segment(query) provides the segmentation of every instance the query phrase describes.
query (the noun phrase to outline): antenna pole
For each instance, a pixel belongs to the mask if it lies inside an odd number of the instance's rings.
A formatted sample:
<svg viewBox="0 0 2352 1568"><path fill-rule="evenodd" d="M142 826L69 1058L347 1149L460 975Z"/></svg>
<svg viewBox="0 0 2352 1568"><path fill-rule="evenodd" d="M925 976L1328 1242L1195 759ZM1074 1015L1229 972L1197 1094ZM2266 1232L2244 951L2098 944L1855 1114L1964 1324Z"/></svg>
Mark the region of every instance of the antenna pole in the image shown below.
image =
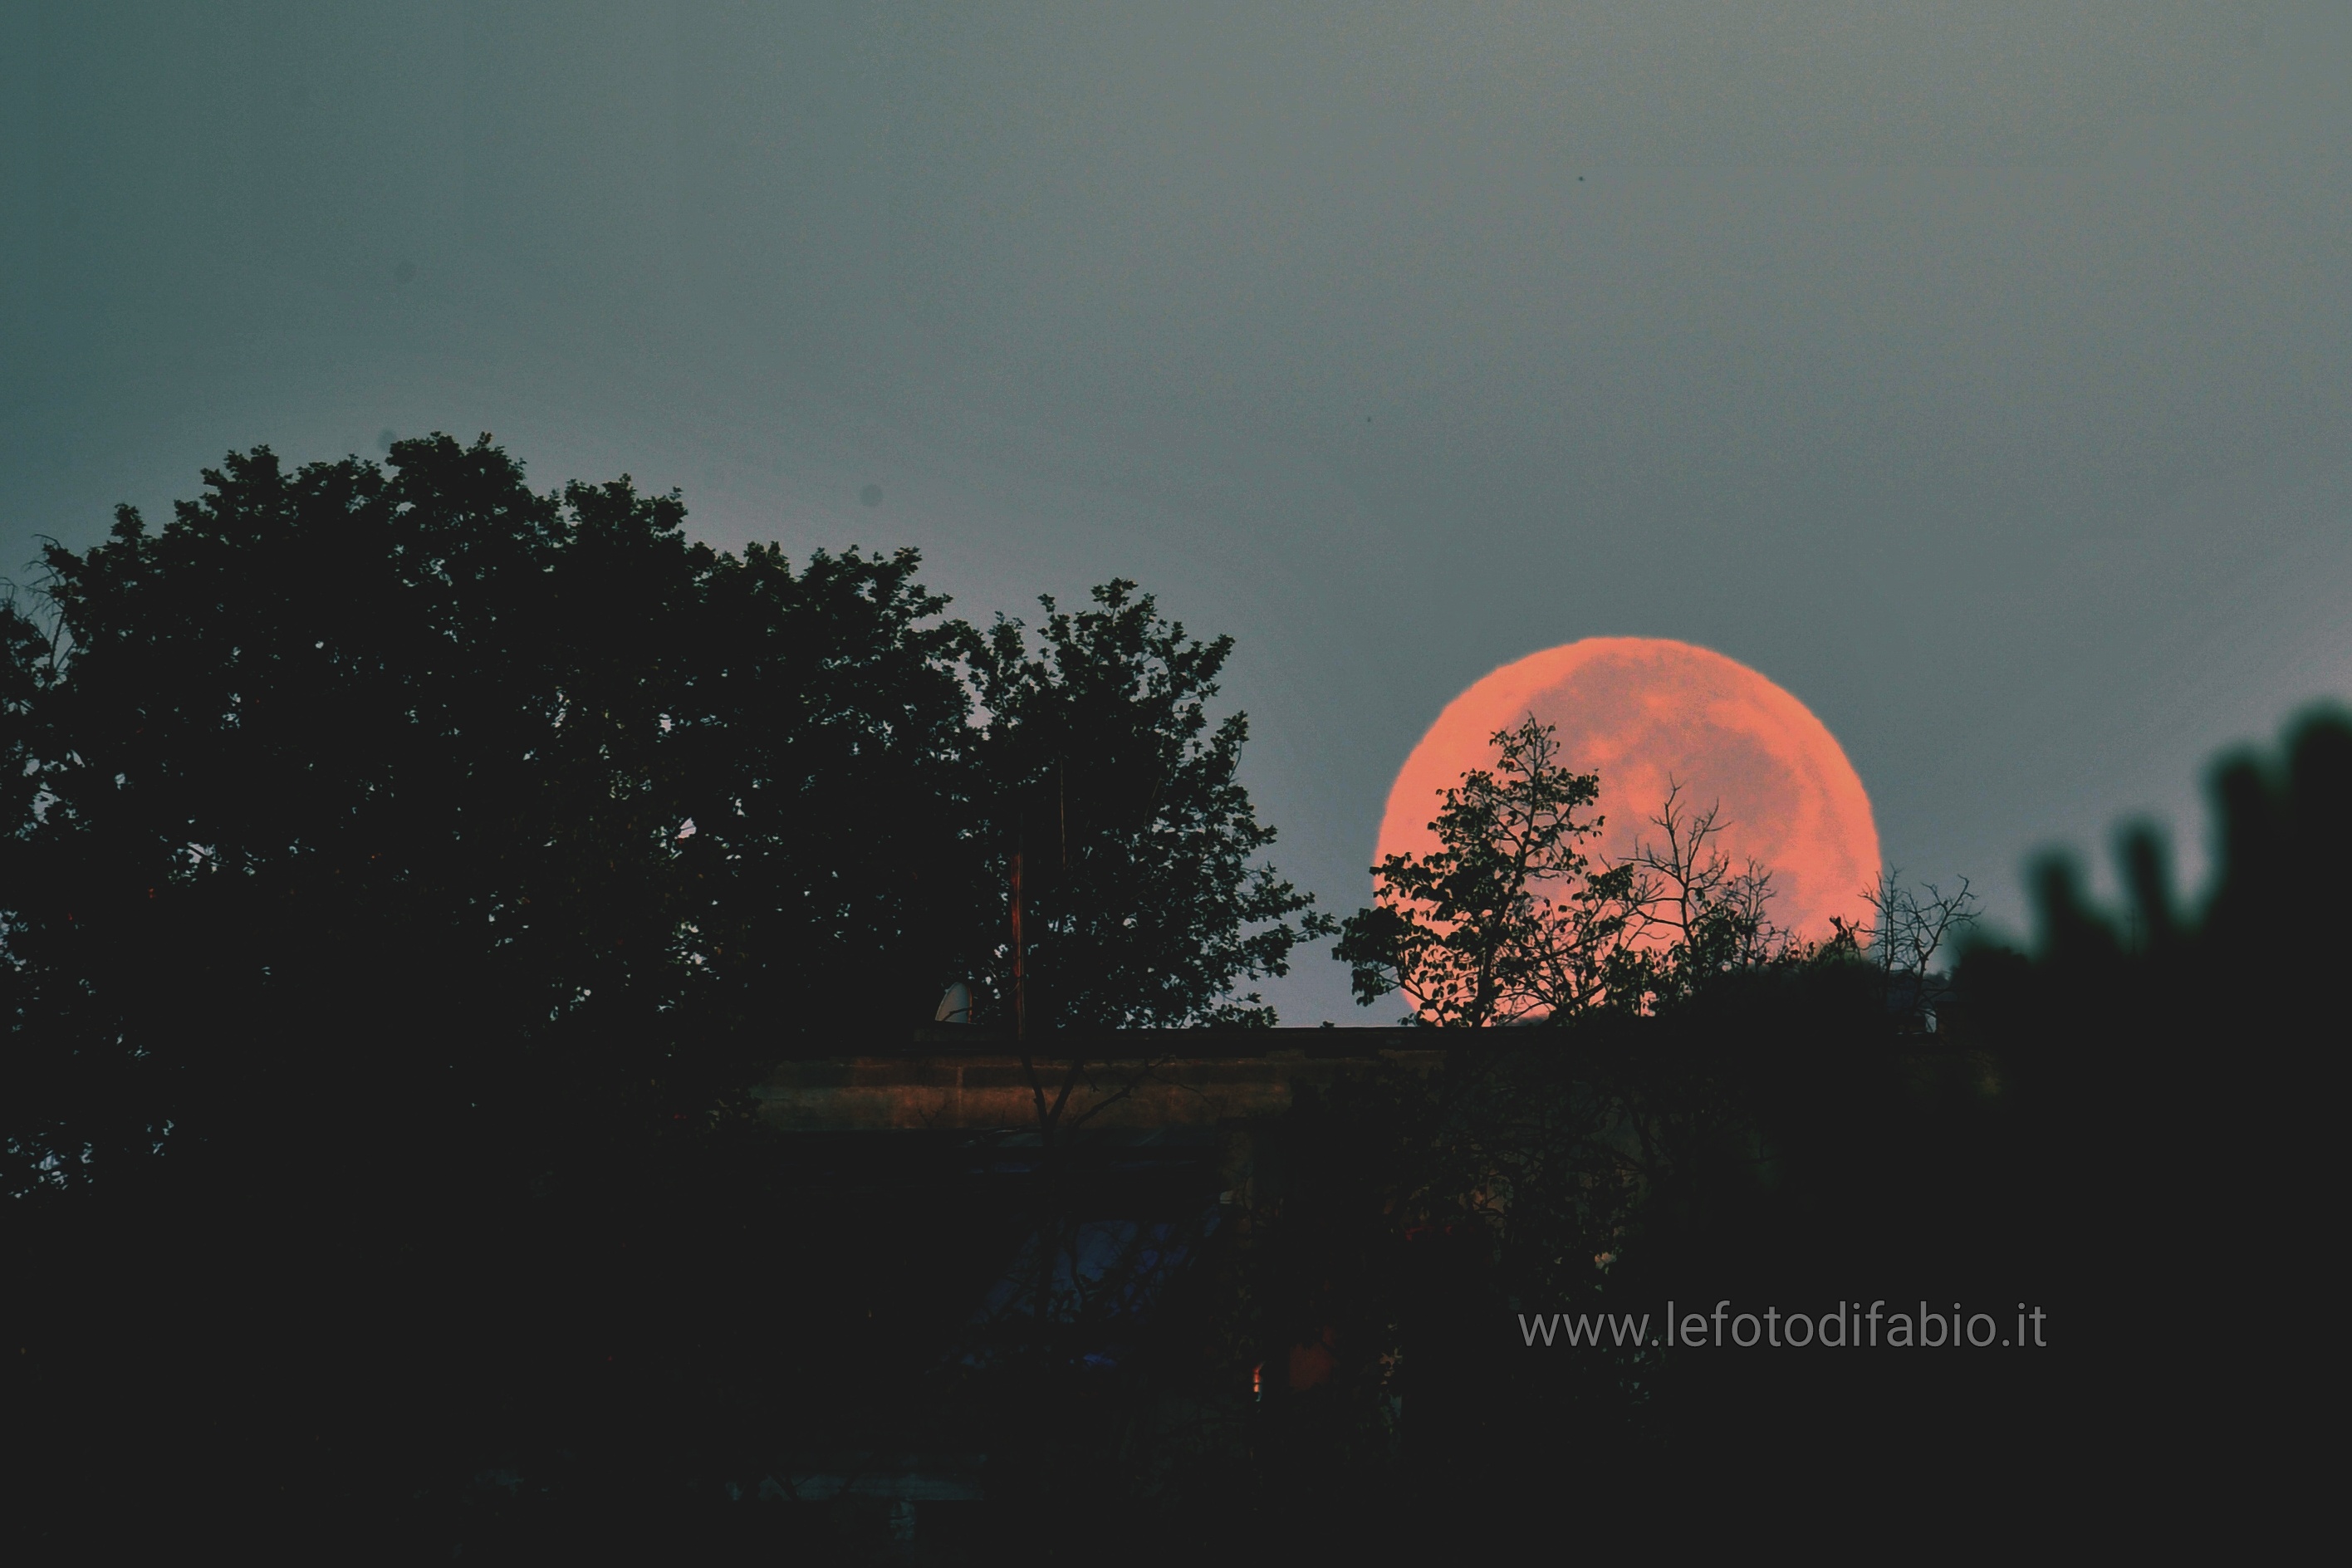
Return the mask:
<svg viewBox="0 0 2352 1568"><path fill-rule="evenodd" d="M1016 1041L1026 1042L1026 974L1024 895L1024 847L1017 837L1011 866L1011 912L1013 952L1013 996Z"/></svg>

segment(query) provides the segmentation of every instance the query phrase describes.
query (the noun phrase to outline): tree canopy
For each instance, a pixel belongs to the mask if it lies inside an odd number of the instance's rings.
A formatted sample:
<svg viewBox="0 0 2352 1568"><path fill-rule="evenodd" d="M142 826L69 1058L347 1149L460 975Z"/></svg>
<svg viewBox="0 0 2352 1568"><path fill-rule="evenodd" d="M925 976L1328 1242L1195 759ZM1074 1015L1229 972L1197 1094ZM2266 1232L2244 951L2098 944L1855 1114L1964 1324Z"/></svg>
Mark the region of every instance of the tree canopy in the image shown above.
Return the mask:
<svg viewBox="0 0 2352 1568"><path fill-rule="evenodd" d="M1029 984L1033 1021L1103 1027L1274 1023L1275 1013L1254 993L1234 995L1238 984L1285 973L1296 944L1330 931L1304 894L1256 858L1276 834L1259 820L1237 774L1248 721L1237 712L1212 725L1207 709L1234 642L1192 638L1131 582L1117 581L1093 590L1094 607L1072 614L1048 597L1034 653L1021 622L1003 617L964 645L982 717L977 756L990 790L990 851L999 863L1021 855L1035 950ZM987 971L992 993L1003 998L1011 984L1009 944Z"/></svg>
<svg viewBox="0 0 2352 1568"><path fill-rule="evenodd" d="M1606 824L1599 814L1580 815L1599 801L1600 779L1561 758L1552 729L1531 717L1494 735L1495 767L1469 770L1442 795L1430 852L1391 854L1375 868L1376 901L1345 921L1333 957L1349 963L1360 1004L1400 993L1414 1006L1410 1021L1439 1026L1481 1027L1526 1022L1563 1025L1595 1013L1639 1014L1688 1001L1724 979L1759 970L1852 955L1860 933L1842 929L1829 944L1805 944L1769 921L1770 873L1759 866L1737 867L1718 849L1717 811L1691 811L1673 787L1649 825L1657 831L1619 861L1596 860L1586 847Z"/></svg>
<svg viewBox="0 0 2352 1568"><path fill-rule="evenodd" d="M0 794L8 1181L16 1191L76 1180L166 1151L280 1158L319 1127L320 1159L357 1148L352 1117L397 1136L421 1167L457 1149L512 1145L520 1128L664 1129L738 1107L763 1061L800 1040L910 1025L958 978L982 981L982 1008L1003 991L1006 857L1027 832L1053 854L1034 945L1055 1023L1271 1019L1236 984L1281 968L1294 942L1320 928L1261 857L1271 838L1235 774L1246 721L1207 712L1231 639L1192 640L1128 583L1105 586L1087 613L1048 612L1034 657L1016 622L976 631L919 581L917 554L721 552L686 538L680 498L641 494L627 479L536 492L503 449L440 436L394 444L388 460L286 465L266 447L231 455L160 529L123 508L107 541L83 552L50 544L37 587L0 610Z"/></svg>

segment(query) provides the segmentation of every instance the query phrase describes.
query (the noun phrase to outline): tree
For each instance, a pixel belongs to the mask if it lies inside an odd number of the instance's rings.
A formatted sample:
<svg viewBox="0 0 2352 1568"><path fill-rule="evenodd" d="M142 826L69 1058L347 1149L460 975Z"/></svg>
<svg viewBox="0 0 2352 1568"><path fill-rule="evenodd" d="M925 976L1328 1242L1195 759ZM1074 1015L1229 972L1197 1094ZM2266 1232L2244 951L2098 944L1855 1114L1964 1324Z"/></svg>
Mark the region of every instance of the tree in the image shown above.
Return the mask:
<svg viewBox="0 0 2352 1568"><path fill-rule="evenodd" d="M982 984L998 1021L1018 1037L1042 1139L1050 1151L1067 1131L1063 1117L1091 1062L1074 1031L1205 1025L1271 1026L1276 1016L1255 992L1233 994L1246 981L1285 973L1297 944L1329 934L1332 922L1258 856L1276 837L1258 817L1237 775L1247 717L1234 712L1211 728L1207 709L1234 642L1192 638L1130 581L1116 580L1091 591L1095 608L1069 614L1049 597L1034 655L1019 621L1000 616L987 633L968 633L963 652L983 721L976 744L977 779L987 810L984 846L1003 891ZM1032 1042L1061 1031L1059 1081L1047 1084ZM1151 1070L1145 1061L1111 1095L1123 1098Z"/></svg>
<svg viewBox="0 0 2352 1568"><path fill-rule="evenodd" d="M1008 890L1015 860L1022 866L1028 1021L1034 1029L1273 1024L1275 1016L1255 993L1232 994L1247 981L1285 973L1295 946L1330 929L1304 894L1257 858L1276 835L1259 820L1237 773L1247 717L1234 712L1212 726L1207 709L1234 642L1226 636L1203 643L1159 614L1154 598L1123 579L1093 589L1094 608L1071 614L1048 597L1034 654L1019 621L1000 617L986 634L972 633L964 649L982 723L976 751L989 809L988 848ZM1009 907L1000 902L995 961L986 979L999 1016L1010 1023L1013 1002Z"/></svg>
<svg viewBox="0 0 2352 1568"><path fill-rule="evenodd" d="M387 468L354 460L289 469L265 448L232 456L159 531L125 508L107 542L83 553L51 545L37 605L49 633L11 610L5 741L16 752L5 935L18 1002L6 1042L15 1184L177 1152L273 1161L317 1134L316 1158L391 1181L447 1140L520 1167L541 1135L690 1124L741 1092L790 1030L865 1023L902 992L908 1011L961 960L941 910L967 897L966 695L952 664L957 632L914 579L915 557L817 556L799 574L772 548L728 557L682 538L683 503L616 481L535 494L502 450L439 437L396 444ZM390 1163L355 1117L412 1152Z"/></svg>
<svg viewBox="0 0 2352 1568"><path fill-rule="evenodd" d="M1936 969L1936 960L1958 946L1979 920L1979 904L1967 877L1959 879L1956 890L1948 894L1935 882L1916 887L1904 881L1899 868L1889 867L1864 895L1872 916L1856 928L1839 922L1835 939L1865 954L1878 971L1890 1009L1933 1030L1938 1007L1949 995L1948 977ZM2147 850L2136 842L2135 867L2139 867Z"/></svg>
<svg viewBox="0 0 2352 1568"><path fill-rule="evenodd" d="M230 456L160 531L124 508L108 541L85 552L50 546L37 593L0 612L0 744L7 753L5 921L10 1184L54 1183L174 1151L263 1161L315 1134L320 1159L394 1180L368 1141L307 1113L320 1096L348 1105L437 1173L457 1142L527 1174L529 1144L593 1126L634 1137L744 1107L745 1087L790 1039L915 1021L946 983L970 975L1013 1021L1007 873L1024 865L1031 1021L1043 1029L1274 1021L1247 981L1284 972L1294 946L1330 927L1261 857L1273 839L1237 778L1246 718L1207 716L1232 640L1191 638L1128 583L1107 584L1086 613L1048 610L1034 653L1016 621L976 632L918 582L916 555L816 554L798 569L772 546L727 555L686 540L679 498L641 496L626 479L539 494L500 448L436 437L394 444L389 461L284 466L267 447Z"/></svg>
<svg viewBox="0 0 2352 1568"><path fill-rule="evenodd" d="M975 778L986 813L983 843L1002 891L981 988L1000 1028L1010 1027L1031 1097L1043 1167L1031 1215L1035 1229L1007 1277L1003 1321L982 1331L1016 1337L971 1352L1022 1383L1017 1406L1033 1418L1099 1405L1064 1398L1125 1291L1087 1258L1076 1133L1150 1079L1160 1058L1119 1055L1099 1038L1101 1030L1201 1026L1271 1027L1276 1012L1242 984L1285 972L1297 944L1328 934L1332 924L1260 857L1276 834L1259 820L1237 773L1247 719L1236 712L1213 724L1207 711L1233 639L1193 639L1130 582L1118 579L1092 590L1093 608L1066 613L1048 595L1034 652L1021 623L1004 617L966 639L965 657L983 723L977 737ZM1053 1420L1033 1419L1026 1440L1007 1430L998 1439L1017 1453L1026 1443L1038 1475L1068 1471L1067 1435ZM1070 1112L1082 1082L1096 1090L1085 1110ZM1010 1453L999 1458L1009 1477L1024 1468Z"/></svg>
<svg viewBox="0 0 2352 1568"><path fill-rule="evenodd" d="M1441 1026L1484 1027L1537 1017L1564 1017L1622 995L1631 955L1623 942L1636 917L1634 870L1622 867L1596 870L1581 846L1602 827L1602 818L1576 815L1598 799L1599 780L1560 764L1552 730L1531 718L1492 737L1500 755L1496 770L1471 770L1445 795L1433 823L1440 847L1429 855L1391 854L1376 868L1376 903L1346 921L1333 956L1351 965L1353 988L1361 1005L1398 992L1413 1003L1415 1020Z"/></svg>
<svg viewBox="0 0 2352 1568"><path fill-rule="evenodd" d="M677 735L690 834L678 847L693 889L687 910L689 961L718 982L724 1026L760 1038L830 1037L926 1020L941 988L968 973L971 931L966 912L992 896L980 860L968 691L955 666L966 627L941 616L948 601L919 585L916 552L814 554L799 573L776 547L753 545L740 556L717 555L704 583Z"/></svg>
<svg viewBox="0 0 2352 1568"><path fill-rule="evenodd" d="M120 1472L131 1418L158 1448L219 1458L181 1476L177 1497L256 1506L241 1465L333 1512L361 1486L442 1498L493 1448L606 1425L604 1461L632 1484L709 1462L696 1446L762 1443L822 1368L745 1373L740 1353L787 1298L814 1342L840 1296L808 1281L809 1250L769 1246L776 1215L806 1197L781 1148L751 1115L750 1085L785 1050L851 1045L917 1020L951 979L1009 996L1008 862L1030 864L1037 1031L1083 1042L1090 1027L1274 1021L1248 984L1329 926L1262 858L1272 839L1237 776L1246 721L1208 714L1231 640L1193 640L1127 583L1106 585L1087 612L975 632L920 584L917 556L711 551L684 537L684 502L616 480L538 491L499 447L438 437L394 444L389 461L285 465L265 447L229 456L159 529L127 509L96 548L47 550L44 579L0 607L0 1156L23 1271L53 1286L10 1302L11 1377L47 1379L13 1429L61 1486ZM854 1201L814 1222L862 1279L877 1237Z"/></svg>
<svg viewBox="0 0 2352 1568"><path fill-rule="evenodd" d="M1768 910L1773 896L1769 870L1754 861L1737 868L1716 843L1724 826L1718 805L1696 814L1682 805L1680 784L1670 780L1666 797L1650 822L1658 837L1642 838L1622 868L1633 876L1624 901L1630 911L1626 991L1641 986L1641 997L1626 996L1628 1004L1641 1008L1686 1001L1724 978L1796 960L1807 955L1798 938L1772 923Z"/></svg>

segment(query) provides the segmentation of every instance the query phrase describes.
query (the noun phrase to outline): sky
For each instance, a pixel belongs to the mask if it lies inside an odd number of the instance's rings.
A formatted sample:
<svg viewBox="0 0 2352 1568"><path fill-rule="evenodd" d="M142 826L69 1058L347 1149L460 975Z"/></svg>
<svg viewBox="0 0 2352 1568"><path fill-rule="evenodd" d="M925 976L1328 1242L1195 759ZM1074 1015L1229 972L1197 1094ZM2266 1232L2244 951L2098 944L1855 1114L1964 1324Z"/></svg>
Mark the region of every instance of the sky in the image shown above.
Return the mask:
<svg viewBox="0 0 2352 1568"><path fill-rule="evenodd" d="M2202 776L2217 749L2273 737L2290 712L2352 686L2352 8L2337 4L1895 4L996 5L28 3L0 15L0 571L24 581L41 536L92 543L121 500L159 515L228 448L267 443L294 459L377 454L393 435L493 432L543 486L621 473L686 496L691 531L719 545L920 547L929 580L975 619L1127 575L1194 630L1238 638L1226 693L1254 724L1245 771L1286 873L1343 912L1359 906L1390 780L1445 701L1502 662L1588 635L1678 637L1748 663L1801 698L1841 740L1870 792L1889 861L1920 877L1970 876L1999 921L2022 930L2024 859L2050 844L2098 855L2126 816L2170 821L2189 881L2203 864ZM1340 966L1315 954L1268 993L1290 1023L1360 1022Z"/></svg>

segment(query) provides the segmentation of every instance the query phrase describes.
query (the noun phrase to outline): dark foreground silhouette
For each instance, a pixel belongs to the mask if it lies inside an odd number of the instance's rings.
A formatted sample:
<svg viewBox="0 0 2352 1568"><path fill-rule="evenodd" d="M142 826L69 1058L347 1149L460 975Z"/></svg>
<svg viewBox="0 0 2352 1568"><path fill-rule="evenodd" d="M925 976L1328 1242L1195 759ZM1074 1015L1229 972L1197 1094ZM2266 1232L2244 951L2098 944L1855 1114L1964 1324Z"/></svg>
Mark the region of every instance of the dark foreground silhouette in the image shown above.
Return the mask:
<svg viewBox="0 0 2352 1568"><path fill-rule="evenodd" d="M2311 1481L2283 1420L2319 1355L2294 1327L2315 1306L2352 858L2352 726L2324 715L2216 773L2220 872L2210 898L2183 908L2147 834L2122 841L2126 910L2094 909L2063 860L2038 869L2035 949L1968 951L1927 1033L1916 1001L1852 955L1740 967L1561 1027L1439 1031L1441 1068L1348 1074L1265 1130L1248 1192L1224 1191L1214 1150L1163 1139L784 1136L752 1117L745 1090L780 1054L900 1045L950 979L1009 1025L1008 864L1019 853L1036 904L1035 1028L1271 1022L1234 989L1323 929L1255 858L1267 838L1233 780L1242 730L1202 716L1226 644L1192 642L1120 584L1027 646L947 623L904 557L719 557L681 541L677 506L611 485L535 498L496 449L439 441L293 476L248 456L160 534L127 520L98 552L52 552L47 595L9 611L0 735L5 812L5 1421L12 1532L53 1556L131 1537L399 1556L606 1552L1044 1559L1173 1556L1234 1542L1371 1552L1885 1523L1914 1546L2027 1510L2184 1525L2254 1469L2279 1498ZM1541 1316L1663 1315L1690 1313L1965 1310L2046 1342L1983 1348L1602 1346L1528 1342ZM1041 1311L1004 1289L1067 1277L1144 1284ZM857 1469L895 1481L824 1502L783 1495Z"/></svg>

